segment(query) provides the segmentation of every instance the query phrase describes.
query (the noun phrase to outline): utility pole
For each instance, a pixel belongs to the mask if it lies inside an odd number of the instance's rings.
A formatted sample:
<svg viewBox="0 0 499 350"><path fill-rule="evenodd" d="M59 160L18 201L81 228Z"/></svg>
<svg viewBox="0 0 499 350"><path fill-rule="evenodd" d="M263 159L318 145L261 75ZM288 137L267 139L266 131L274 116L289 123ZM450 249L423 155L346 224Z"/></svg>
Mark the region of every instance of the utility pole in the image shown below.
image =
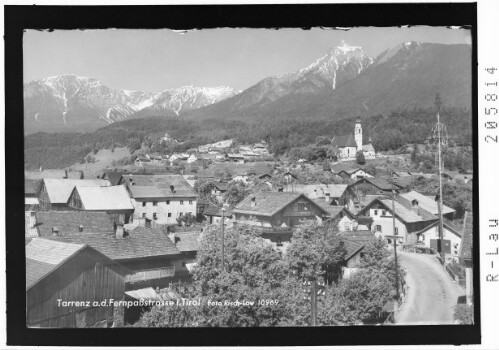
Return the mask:
<svg viewBox="0 0 499 350"><path fill-rule="evenodd" d="M442 204L442 166L441 143L441 137L442 125L440 122L440 115L439 115L442 103L439 94L437 93L435 101L435 105L437 113L437 124L438 146L438 156L439 184L438 205L439 223L439 241L437 247L442 258L442 264L445 265L445 254L443 244L443 227Z"/></svg>
<svg viewBox="0 0 499 350"><path fill-rule="evenodd" d="M315 327L317 324L317 304L318 296L322 296L325 295L325 283L319 283L315 280L311 281L313 282L307 281L303 283L305 288L304 290L307 294L311 295L304 298L311 301L311 326Z"/></svg>
<svg viewBox="0 0 499 350"><path fill-rule="evenodd" d="M224 235L225 217L225 209L226 208L222 207L222 212L221 231L221 235L222 241L221 239L222 244L221 251L222 255L221 259L222 269L222 274L225 270L224 253Z"/></svg>
<svg viewBox="0 0 499 350"><path fill-rule="evenodd" d="M392 194L391 198L392 202L392 212L393 234L393 242L394 252L395 274L395 279L396 295L396 299L399 300L400 299L399 288L398 264L397 251L396 225L395 214L395 199L394 176L393 178L394 172L392 171L391 170L390 179Z"/></svg>

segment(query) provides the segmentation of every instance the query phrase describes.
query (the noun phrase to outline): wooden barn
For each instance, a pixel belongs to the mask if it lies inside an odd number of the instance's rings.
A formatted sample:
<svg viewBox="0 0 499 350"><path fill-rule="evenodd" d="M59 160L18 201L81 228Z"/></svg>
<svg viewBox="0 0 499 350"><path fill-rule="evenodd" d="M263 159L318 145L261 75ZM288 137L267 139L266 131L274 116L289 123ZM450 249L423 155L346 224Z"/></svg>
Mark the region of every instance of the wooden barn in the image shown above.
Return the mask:
<svg viewBox="0 0 499 350"><path fill-rule="evenodd" d="M42 238L34 238L26 246L26 278L27 326L34 327L73 328L96 327L114 327L122 325L123 315L123 307L118 305L102 306L94 304L112 299L119 301L124 298L126 269L99 252L85 244L77 244L61 242Z"/></svg>

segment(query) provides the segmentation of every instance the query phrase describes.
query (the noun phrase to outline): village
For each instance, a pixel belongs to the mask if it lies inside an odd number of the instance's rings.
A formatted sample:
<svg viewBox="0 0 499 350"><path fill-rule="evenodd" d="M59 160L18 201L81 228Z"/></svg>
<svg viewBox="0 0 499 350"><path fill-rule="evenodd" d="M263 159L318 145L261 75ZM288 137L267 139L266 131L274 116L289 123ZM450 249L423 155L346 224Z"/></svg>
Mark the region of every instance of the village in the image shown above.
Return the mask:
<svg viewBox="0 0 499 350"><path fill-rule="evenodd" d="M57 307L57 300L86 300L163 301L202 297L193 280L200 278L203 268L199 255L211 250L221 255L221 271L224 272L224 258L230 266L230 246L224 247L223 236L248 232L262 240L281 259L294 254L307 224L325 228L344 252L334 281L347 280L365 268L365 258L376 243L388 254L424 255L440 261L446 277L461 290L465 303L472 303L472 211L443 204L440 210L434 189L423 191L418 184L439 180L437 174L416 172L408 166L411 158L377 153L371 142L363 143L362 122L358 117L350 135L332 135L326 142L337 150L336 160L314 164L306 159L277 161L269 151L267 141L246 145L237 144L236 140L226 140L171 154L150 151L152 144L173 144L181 142L167 134L154 141L146 140L132 165L103 169L98 172L69 169L43 169L25 172L25 215L27 323L29 327L119 327L136 323L148 309L109 306L87 307L81 306ZM397 300L380 305L380 322L388 322L403 299L403 283L396 280ZM447 174L442 180L452 186L471 186L472 178L469 174ZM222 238L221 246L206 247L212 234ZM180 166L182 171L174 173L164 172L164 166ZM317 299L312 304L312 325L317 315Z"/></svg>

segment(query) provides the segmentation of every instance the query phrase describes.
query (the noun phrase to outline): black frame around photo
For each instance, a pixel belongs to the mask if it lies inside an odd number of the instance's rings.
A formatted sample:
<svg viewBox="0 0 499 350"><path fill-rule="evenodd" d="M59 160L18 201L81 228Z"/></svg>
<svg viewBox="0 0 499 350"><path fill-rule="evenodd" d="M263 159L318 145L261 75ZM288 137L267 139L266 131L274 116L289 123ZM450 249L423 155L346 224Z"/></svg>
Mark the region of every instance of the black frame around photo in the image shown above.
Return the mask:
<svg viewBox="0 0 499 350"><path fill-rule="evenodd" d="M24 238L20 231L24 228L23 169L23 53L22 42L24 29L54 30L58 29L139 28L203 29L220 27L277 28L345 27L422 25L441 26L465 26L472 31L472 86L474 187L473 192L473 211L478 218L478 134L477 69L477 3L414 3L410 4L305 4L283 5L211 5L163 6L5 6L5 91L6 111L5 115L6 195L7 345L98 346L237 346L359 345L434 344L476 344L481 342L478 219L474 223L474 270L475 324L471 326L458 325L377 327L373 326L278 328L150 329L127 328L115 329L26 329L26 319Z"/></svg>

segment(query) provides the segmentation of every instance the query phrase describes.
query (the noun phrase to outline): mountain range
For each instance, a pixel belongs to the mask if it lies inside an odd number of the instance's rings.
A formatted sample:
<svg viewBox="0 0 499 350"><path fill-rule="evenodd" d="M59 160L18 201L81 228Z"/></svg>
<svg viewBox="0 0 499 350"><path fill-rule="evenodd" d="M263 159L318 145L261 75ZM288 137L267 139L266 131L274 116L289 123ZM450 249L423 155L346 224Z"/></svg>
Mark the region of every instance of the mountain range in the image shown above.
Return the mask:
<svg viewBox="0 0 499 350"><path fill-rule="evenodd" d="M361 47L342 44L329 50L326 54L306 67L295 72L266 78L243 91L236 91L228 87L209 88L189 87L166 90L160 93L138 92L109 88L95 79L68 75L52 77L24 84L25 109L24 113L25 133L65 131L89 131L116 121L150 116L181 117L197 119L217 118L254 120L275 118L340 119L351 117L358 114L365 115L387 114L395 110L431 106L438 91L442 97L445 106L471 108L471 46L405 42L383 52L376 57L367 56Z"/></svg>
<svg viewBox="0 0 499 350"><path fill-rule="evenodd" d="M229 87L204 87L186 86L175 89L168 89L159 93L114 89L106 86L96 79L74 75L60 75L30 82L24 85L24 123L25 133L31 133L40 131L51 132L78 131L91 131L117 121L151 115L171 117L192 109L197 109L235 95L239 92Z"/></svg>

